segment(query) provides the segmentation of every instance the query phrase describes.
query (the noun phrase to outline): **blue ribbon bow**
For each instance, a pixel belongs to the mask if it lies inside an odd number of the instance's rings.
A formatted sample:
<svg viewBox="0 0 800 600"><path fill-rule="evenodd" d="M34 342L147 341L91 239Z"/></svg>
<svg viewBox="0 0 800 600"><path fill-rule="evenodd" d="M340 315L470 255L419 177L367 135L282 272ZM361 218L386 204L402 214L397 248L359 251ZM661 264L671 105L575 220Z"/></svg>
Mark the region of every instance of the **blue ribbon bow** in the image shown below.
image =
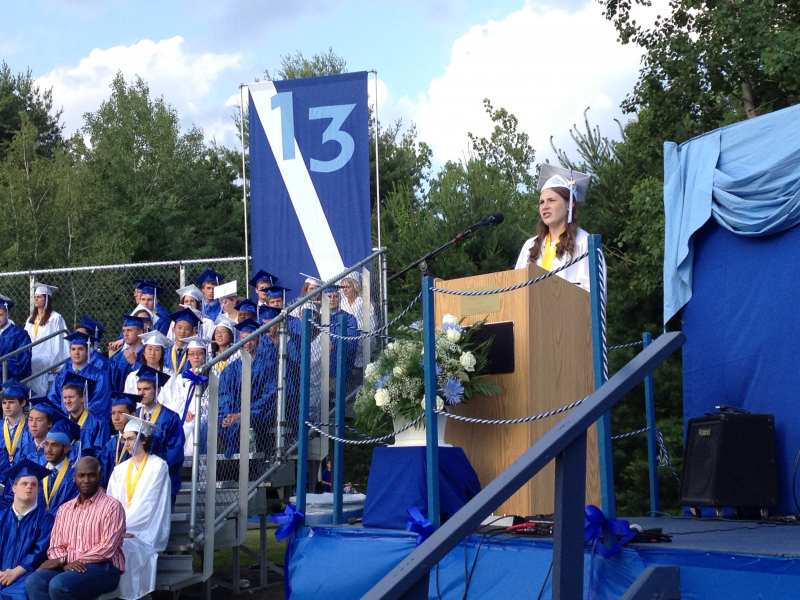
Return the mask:
<svg viewBox="0 0 800 600"><path fill-rule="evenodd" d="M406 527L407 531L417 534L416 543L417 547L421 544L434 532L434 528L431 522L425 517L421 513L416 507L412 507L407 510L409 520Z"/></svg>
<svg viewBox="0 0 800 600"><path fill-rule="evenodd" d="M305 513L296 509L296 505L289 503L286 507L285 512L281 513L272 514L273 521L281 526L276 530L275 535L276 539L280 541L291 536L295 531L297 526L297 522L305 517Z"/></svg>
<svg viewBox="0 0 800 600"><path fill-rule="evenodd" d="M631 529L628 521L621 519L607 519L600 508L589 504L585 509L585 532L584 536L585 544L591 545L592 549L589 578L588 600L593 600L594 572L594 558L598 551L604 559L610 558L619 552L622 546L632 539L638 533ZM608 529L612 534L624 536L616 542L613 547L609 548L603 544L602 539L604 529Z"/></svg>
<svg viewBox="0 0 800 600"><path fill-rule="evenodd" d="M188 411L194 395L195 389L197 385L206 385L208 382L208 377L203 375L197 374L188 369L182 374L183 378L191 382L187 396L187 400L184 409L182 417L182 423L185 423Z"/></svg>

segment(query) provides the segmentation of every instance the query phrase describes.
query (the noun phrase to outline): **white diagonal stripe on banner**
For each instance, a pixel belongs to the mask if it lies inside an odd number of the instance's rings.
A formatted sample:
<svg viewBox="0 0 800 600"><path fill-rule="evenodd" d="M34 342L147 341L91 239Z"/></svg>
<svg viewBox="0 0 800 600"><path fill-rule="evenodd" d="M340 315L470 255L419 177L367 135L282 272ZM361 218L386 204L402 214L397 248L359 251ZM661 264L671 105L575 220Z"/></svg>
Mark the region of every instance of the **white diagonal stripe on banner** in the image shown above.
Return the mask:
<svg viewBox="0 0 800 600"><path fill-rule="evenodd" d="M278 94L273 82L264 82L257 85L257 89L250 88L250 93L259 118L266 133L269 144L280 171L313 258L323 280L333 277L344 270L344 263L301 153L298 145L295 139L295 159L283 160L281 116L281 108L272 109L271 98Z"/></svg>

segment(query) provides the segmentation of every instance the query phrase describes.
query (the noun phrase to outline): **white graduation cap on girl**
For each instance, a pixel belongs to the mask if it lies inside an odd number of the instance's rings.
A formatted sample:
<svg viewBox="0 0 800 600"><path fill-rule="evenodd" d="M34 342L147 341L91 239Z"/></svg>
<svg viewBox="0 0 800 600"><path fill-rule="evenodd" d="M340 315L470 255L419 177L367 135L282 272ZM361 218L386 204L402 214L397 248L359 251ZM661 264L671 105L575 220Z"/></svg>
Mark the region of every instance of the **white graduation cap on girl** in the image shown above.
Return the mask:
<svg viewBox="0 0 800 600"><path fill-rule="evenodd" d="M128 423L125 425L124 432L135 432L137 435L136 440L132 449L132 453L135 453L142 435L148 437L152 437L153 430L161 432L161 429L156 424L145 420L130 414L123 414L124 417L128 419Z"/></svg>
<svg viewBox="0 0 800 600"><path fill-rule="evenodd" d="M205 297L201 290L194 284L189 285L181 288L175 291L179 296L179 300L182 301L187 295L193 298L200 304L205 298Z"/></svg>
<svg viewBox="0 0 800 600"><path fill-rule="evenodd" d="M169 339L158 330L152 330L146 333L140 334L138 336L142 341L144 345L153 345L160 346L165 349L170 344Z"/></svg>
<svg viewBox="0 0 800 600"><path fill-rule="evenodd" d="M540 167L540 171L537 188L540 192L547 189L556 188L567 188L570 193L569 209L567 223L572 223L573 201L584 202L591 176L574 170L569 168L559 167L547 163L543 163Z"/></svg>

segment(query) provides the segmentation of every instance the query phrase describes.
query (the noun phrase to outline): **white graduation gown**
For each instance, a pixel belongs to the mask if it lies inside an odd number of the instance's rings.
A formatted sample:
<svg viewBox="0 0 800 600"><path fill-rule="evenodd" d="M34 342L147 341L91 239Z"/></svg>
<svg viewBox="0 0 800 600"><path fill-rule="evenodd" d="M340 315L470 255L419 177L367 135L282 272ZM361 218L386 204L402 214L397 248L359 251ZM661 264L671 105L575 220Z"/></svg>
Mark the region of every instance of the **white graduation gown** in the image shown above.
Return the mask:
<svg viewBox="0 0 800 600"><path fill-rule="evenodd" d="M132 459L123 462L114 468L108 487L108 494L122 503L126 514L126 527L127 533L123 543L126 570L121 576L119 584L119 598L127 600L135 600L148 594L155 589L157 554L166 549L170 533L171 513L171 485L167 463L157 456L149 455L142 474L136 486L131 502L131 506L127 508L126 478L128 466ZM133 478L137 472L134 467Z"/></svg>
<svg viewBox="0 0 800 600"><path fill-rule="evenodd" d="M370 319L369 326L365 325L363 303L363 299L359 294L351 305L345 296L340 299L340 308L344 311L354 316L357 325L357 329L361 332L365 332L368 330L373 330L377 328L377 320L374 308L370 302ZM356 367L363 367L362 340L359 340L358 351L354 363Z"/></svg>
<svg viewBox="0 0 800 600"><path fill-rule="evenodd" d="M590 278L589 257L556 274L557 276L577 285L586 291L590 291ZM575 252L574 257L565 254L562 258L554 257L551 271L556 269L571 261L575 257L580 256L589 250L589 234L584 230L578 227L575 243ZM531 248L536 240L536 236L526 241L522 248L514 269L521 269L526 267ZM536 262L537 266L542 266L542 256L540 255ZM605 260L603 263L604 273L606 269Z"/></svg>
<svg viewBox="0 0 800 600"><path fill-rule="evenodd" d="M138 390L137 385L139 378L137 374L137 371L133 371L126 377L124 389L124 393L134 394L138 394ZM170 367L166 367L161 370L172 378L174 378L174 372ZM161 397L158 399L161 400Z"/></svg>
<svg viewBox="0 0 800 600"><path fill-rule="evenodd" d="M62 335L50 339L32 348L31 366L32 373L36 373L56 363L69 357L69 346ZM66 329L66 324L62 316L53 310L47 323L38 329L38 336L34 335L35 325L26 321L24 328L29 335L32 342L49 335L61 329ZM38 396L46 395L49 390L48 379L46 374L28 383Z"/></svg>
<svg viewBox="0 0 800 600"><path fill-rule="evenodd" d="M191 382L182 376L172 378L165 388L166 392L161 400L164 405L182 418L184 411ZM198 409L198 397L194 395L187 413L197 415L199 411L202 420L207 420L208 410L208 386L206 386ZM183 429L185 437L184 453L185 457L193 456L194 448L194 437L195 425L194 421L189 422L183 421ZM208 377L219 377L213 370Z"/></svg>

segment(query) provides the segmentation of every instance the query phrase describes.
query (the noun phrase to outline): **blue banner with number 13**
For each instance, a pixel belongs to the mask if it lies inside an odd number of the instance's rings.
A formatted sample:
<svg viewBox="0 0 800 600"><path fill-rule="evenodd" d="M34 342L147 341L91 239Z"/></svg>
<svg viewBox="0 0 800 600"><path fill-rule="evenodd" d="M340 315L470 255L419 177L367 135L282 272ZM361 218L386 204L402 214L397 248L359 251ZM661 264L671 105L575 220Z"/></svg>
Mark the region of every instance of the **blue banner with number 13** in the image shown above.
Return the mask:
<svg viewBox="0 0 800 600"><path fill-rule="evenodd" d="M254 270L263 269L279 277L279 284L293 289L289 297L298 297L304 278L300 272L328 279L370 254L372 248L370 218L369 139L367 96L367 72L331 76L266 82L249 85L249 120L251 215L251 244Z"/></svg>

